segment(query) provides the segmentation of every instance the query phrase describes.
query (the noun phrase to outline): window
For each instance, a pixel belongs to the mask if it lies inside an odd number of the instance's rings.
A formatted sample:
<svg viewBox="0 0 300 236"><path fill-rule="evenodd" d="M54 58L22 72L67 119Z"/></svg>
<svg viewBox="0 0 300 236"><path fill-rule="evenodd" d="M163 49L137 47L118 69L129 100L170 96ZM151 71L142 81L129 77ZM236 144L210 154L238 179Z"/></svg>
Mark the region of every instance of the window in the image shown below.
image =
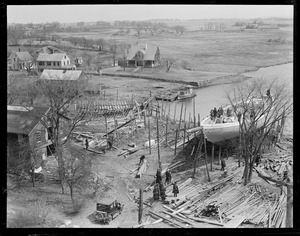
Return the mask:
<svg viewBox="0 0 300 236"><path fill-rule="evenodd" d="M42 66L44 65L44 62L39 62L39 65Z"/></svg>
<svg viewBox="0 0 300 236"><path fill-rule="evenodd" d="M47 62L47 66L51 66L51 62Z"/></svg>
<svg viewBox="0 0 300 236"><path fill-rule="evenodd" d="M42 141L41 138L41 131L36 131L36 140L37 144L41 142Z"/></svg>
<svg viewBox="0 0 300 236"><path fill-rule="evenodd" d="M60 66L60 62L57 62L57 66Z"/></svg>
<svg viewBox="0 0 300 236"><path fill-rule="evenodd" d="M53 62L53 66L56 66L56 62Z"/></svg>
<svg viewBox="0 0 300 236"><path fill-rule="evenodd" d="M64 64L65 66L65 61Z"/></svg>

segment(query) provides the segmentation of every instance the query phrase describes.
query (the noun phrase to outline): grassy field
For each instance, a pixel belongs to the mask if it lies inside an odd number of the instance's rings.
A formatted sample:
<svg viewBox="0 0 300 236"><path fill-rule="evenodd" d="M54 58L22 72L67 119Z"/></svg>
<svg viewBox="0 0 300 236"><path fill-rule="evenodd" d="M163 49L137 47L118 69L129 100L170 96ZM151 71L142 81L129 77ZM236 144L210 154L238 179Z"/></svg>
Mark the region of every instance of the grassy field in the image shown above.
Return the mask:
<svg viewBox="0 0 300 236"><path fill-rule="evenodd" d="M178 35L167 33L154 35L154 36L142 34L139 38L135 35L135 31L132 30L130 34L116 35L117 29L106 30L102 32L96 31L69 33L59 33L63 36L77 36L77 37L113 39L119 42L125 42L134 45L137 43L145 43L157 45L160 49L161 57L172 57L176 58L176 65L167 73L161 68L150 70L144 70L143 73L147 73L161 75L168 77L174 77L188 78L200 80L224 75L240 73L253 70L262 67L285 63L293 60L293 34L291 30L292 26L283 28L271 28L277 26L280 22L269 20L268 25L261 29L250 29L241 31L239 27L233 27L234 20L228 20L224 21L226 25L226 31L201 31L204 27L205 21L194 20L196 21L173 21L167 22L170 26L178 24L183 25L188 29L183 35ZM193 70L187 70L183 67L187 67Z"/></svg>

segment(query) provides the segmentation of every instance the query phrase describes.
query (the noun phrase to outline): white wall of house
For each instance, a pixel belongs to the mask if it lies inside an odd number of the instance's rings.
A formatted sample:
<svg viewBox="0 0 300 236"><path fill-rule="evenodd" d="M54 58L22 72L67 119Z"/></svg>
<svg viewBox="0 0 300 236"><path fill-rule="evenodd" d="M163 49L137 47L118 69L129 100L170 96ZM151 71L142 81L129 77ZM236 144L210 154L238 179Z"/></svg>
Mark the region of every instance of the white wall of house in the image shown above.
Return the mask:
<svg viewBox="0 0 300 236"><path fill-rule="evenodd" d="M60 61L38 61L37 64L38 69L40 72L45 69L60 69L66 65L70 65L71 64L70 59L68 56L66 56Z"/></svg>

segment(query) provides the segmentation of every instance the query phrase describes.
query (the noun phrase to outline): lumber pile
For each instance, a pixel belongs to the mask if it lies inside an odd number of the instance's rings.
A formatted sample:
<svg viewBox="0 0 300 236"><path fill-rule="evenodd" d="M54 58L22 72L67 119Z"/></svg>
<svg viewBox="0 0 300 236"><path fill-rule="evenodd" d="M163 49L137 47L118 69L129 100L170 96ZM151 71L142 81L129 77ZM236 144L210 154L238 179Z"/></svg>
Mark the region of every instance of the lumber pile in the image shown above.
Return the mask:
<svg viewBox="0 0 300 236"><path fill-rule="evenodd" d="M283 177L284 170L289 172L292 170L293 166L293 162L292 158L293 156L292 154L288 154L283 156L277 157L273 159L267 158L264 163L259 164L259 167L266 170L270 170L276 173L279 177Z"/></svg>
<svg viewBox="0 0 300 236"><path fill-rule="evenodd" d="M170 216L172 213L176 212L172 219L180 224L184 223L191 227L197 227L197 222L202 222L228 228L235 228L244 222L246 222L265 227L274 227L276 228L285 226L286 208L286 193L283 192L281 195L255 183L251 183L246 186L237 183L241 177L239 170L235 170L226 177L219 179L217 177L214 181L204 184L195 183L190 178L179 185L179 193L176 198L170 196L172 190L167 191L167 201L171 202L170 207L163 206L168 210L161 212Z"/></svg>

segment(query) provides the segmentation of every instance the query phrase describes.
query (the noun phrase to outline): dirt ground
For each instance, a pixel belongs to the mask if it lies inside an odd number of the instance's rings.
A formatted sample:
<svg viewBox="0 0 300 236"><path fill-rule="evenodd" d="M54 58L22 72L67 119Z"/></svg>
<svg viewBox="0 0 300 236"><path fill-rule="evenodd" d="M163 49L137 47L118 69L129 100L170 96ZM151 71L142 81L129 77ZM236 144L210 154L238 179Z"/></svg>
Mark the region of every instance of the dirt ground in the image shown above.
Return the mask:
<svg viewBox="0 0 300 236"><path fill-rule="evenodd" d="M18 187L8 188L7 209L7 227L15 227L18 223L18 218L21 212L27 215L28 209L32 208L37 199L43 199L48 207L49 213L47 223L47 227L64 227L71 228L75 227L94 228L114 228L118 227L122 228L131 227L138 224L138 204L134 201L134 197L138 198L140 188L144 188L153 182L156 171L158 167L158 152L157 148L151 150L151 155L148 148L144 148L126 157L117 155L121 150L128 148L128 144L133 142L139 147L143 147L148 138L148 131L144 127L140 127L134 136L123 133L119 133L119 139L114 145L118 148L110 150L104 154L97 154L86 151L83 147L74 146L81 152L92 161L92 170L103 178L105 187L94 197L86 198L77 193L75 195L75 201L78 206L78 213L72 213L72 206L68 189L65 194L61 194L61 187L57 184L52 184L38 183L34 189L29 180L22 182ZM192 159L190 155L196 140L191 140L183 149L182 145L174 156L174 150L170 148L163 143L160 147L160 156L163 169L171 164L183 159L186 164L171 171L174 179L180 179L180 183L192 176ZM107 198L116 197L124 206L124 212L108 224L96 224L91 221L89 216L95 211L96 204L102 197ZM145 155L148 163L147 171L143 174L141 178L135 178L136 171L130 173L130 171L135 169L138 165L140 155ZM199 163L195 178L198 181L207 182L207 178L203 169L205 162L202 157ZM226 161L228 169L237 167L237 163L236 155L230 154ZM209 173L216 177L222 174L219 163L216 157L213 167L214 171ZM163 222L152 226L147 226L147 228L166 228L173 227L168 224ZM144 192L144 201L153 202L152 195L152 191ZM155 202L150 209L155 211L162 210L162 206L161 202ZM155 219L147 215L148 206L145 206L143 217L143 221L149 220L154 221ZM151 119L151 138L155 137L155 119ZM174 127L179 124L170 124L170 131L169 140L174 139ZM268 185L258 177L256 173L253 173L253 181L257 181L262 184ZM164 121L160 121L161 136L163 136ZM215 226L203 223L199 227L210 228ZM33 225L30 227L45 227L45 222L38 225ZM98 122L92 122L86 125L91 128ZM208 144L208 153L211 153L211 148ZM208 159L208 164L212 160L209 154ZM243 166L240 166L240 174L243 170ZM280 154L280 150L276 149L276 153Z"/></svg>

